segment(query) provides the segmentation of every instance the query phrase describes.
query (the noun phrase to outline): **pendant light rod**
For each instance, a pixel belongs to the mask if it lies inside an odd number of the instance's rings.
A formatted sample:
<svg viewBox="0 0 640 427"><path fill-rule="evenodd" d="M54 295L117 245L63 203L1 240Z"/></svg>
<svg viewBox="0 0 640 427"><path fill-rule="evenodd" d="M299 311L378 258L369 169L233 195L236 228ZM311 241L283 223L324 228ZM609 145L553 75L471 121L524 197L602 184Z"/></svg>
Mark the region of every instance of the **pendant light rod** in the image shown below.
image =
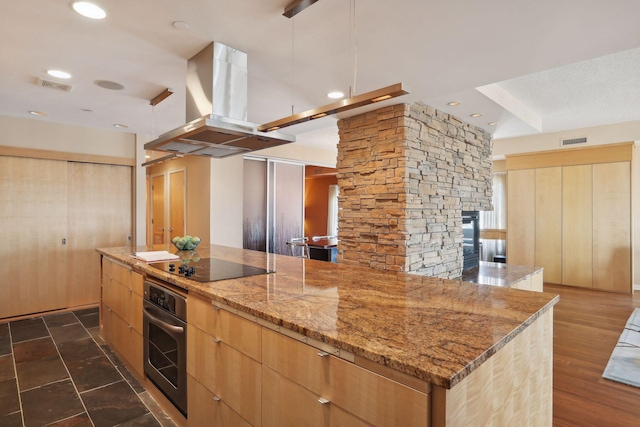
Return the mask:
<svg viewBox="0 0 640 427"><path fill-rule="evenodd" d="M316 119L361 107L407 94L410 93L403 89L402 82L363 94L345 99L300 113L293 115L258 126L258 131L265 132L272 131L304 122Z"/></svg>

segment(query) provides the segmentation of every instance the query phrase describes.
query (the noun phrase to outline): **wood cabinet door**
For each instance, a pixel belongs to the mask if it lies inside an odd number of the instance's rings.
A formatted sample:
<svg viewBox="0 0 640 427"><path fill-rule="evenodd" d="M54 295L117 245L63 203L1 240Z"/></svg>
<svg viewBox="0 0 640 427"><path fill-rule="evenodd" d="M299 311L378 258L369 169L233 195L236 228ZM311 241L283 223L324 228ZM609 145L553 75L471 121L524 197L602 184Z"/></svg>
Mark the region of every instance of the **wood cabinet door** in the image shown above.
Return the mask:
<svg viewBox="0 0 640 427"><path fill-rule="evenodd" d="M593 287L597 289L626 293L632 293L631 282L631 170L630 162L619 162L593 165Z"/></svg>
<svg viewBox="0 0 640 427"><path fill-rule="evenodd" d="M94 250L99 247L123 246L130 244L132 232L132 184L131 167L99 164L68 162L68 237L67 242L69 254L68 261L68 279L66 307L71 307L98 303L100 297L99 288L99 273L100 255Z"/></svg>
<svg viewBox="0 0 640 427"><path fill-rule="evenodd" d="M507 185L507 264L534 266L535 260L535 169L508 171Z"/></svg>
<svg viewBox="0 0 640 427"><path fill-rule="evenodd" d="M67 246L62 243L67 236L67 162L60 161L0 156L0 233L3 241L0 247L0 255L4 261L0 265L0 318L27 314L63 308L66 306L67 260ZM96 275L94 285L99 289L99 276ZM94 268L99 269L99 258L94 260Z"/></svg>
<svg viewBox="0 0 640 427"><path fill-rule="evenodd" d="M187 372L201 383L230 407L253 425L259 425L261 414L261 367L260 363L226 344L217 338L212 337L200 329L189 324L187 335Z"/></svg>
<svg viewBox="0 0 640 427"><path fill-rule="evenodd" d="M562 167L557 167L536 169L535 174L535 260L533 265L544 268L544 278L546 282L558 284L562 283Z"/></svg>
<svg viewBox="0 0 640 427"><path fill-rule="evenodd" d="M563 270L563 278L562 283L566 285L592 288L593 251L592 246L593 225L592 176L592 165L581 165L579 166L563 166L562 188L563 200L562 206L563 248L562 266Z"/></svg>

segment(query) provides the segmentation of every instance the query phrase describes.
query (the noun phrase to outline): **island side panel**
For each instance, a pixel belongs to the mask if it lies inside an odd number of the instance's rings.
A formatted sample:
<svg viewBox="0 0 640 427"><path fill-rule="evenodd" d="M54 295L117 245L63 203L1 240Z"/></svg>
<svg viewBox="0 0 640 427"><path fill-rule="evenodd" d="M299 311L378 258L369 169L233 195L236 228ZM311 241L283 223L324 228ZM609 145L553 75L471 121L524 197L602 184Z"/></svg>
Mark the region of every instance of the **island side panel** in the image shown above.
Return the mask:
<svg viewBox="0 0 640 427"><path fill-rule="evenodd" d="M481 426L499 426L510 425L539 427L552 425L553 361L553 308L551 308L521 333L462 381L449 390L434 385L432 397L432 426L437 427L451 427L476 425Z"/></svg>

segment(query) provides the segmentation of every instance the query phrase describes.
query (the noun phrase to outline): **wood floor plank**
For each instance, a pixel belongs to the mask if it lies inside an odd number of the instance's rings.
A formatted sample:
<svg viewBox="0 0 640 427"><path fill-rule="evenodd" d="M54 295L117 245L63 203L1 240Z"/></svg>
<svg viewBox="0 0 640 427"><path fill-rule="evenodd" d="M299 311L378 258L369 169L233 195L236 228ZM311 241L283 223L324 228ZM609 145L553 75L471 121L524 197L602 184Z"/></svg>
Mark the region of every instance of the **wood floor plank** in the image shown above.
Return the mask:
<svg viewBox="0 0 640 427"><path fill-rule="evenodd" d="M587 426L640 426L640 388L629 386L602 378L602 374L627 320L635 308L640 307L640 296L616 294L558 285L545 284L544 291L560 295L560 301L554 308L554 427Z"/></svg>

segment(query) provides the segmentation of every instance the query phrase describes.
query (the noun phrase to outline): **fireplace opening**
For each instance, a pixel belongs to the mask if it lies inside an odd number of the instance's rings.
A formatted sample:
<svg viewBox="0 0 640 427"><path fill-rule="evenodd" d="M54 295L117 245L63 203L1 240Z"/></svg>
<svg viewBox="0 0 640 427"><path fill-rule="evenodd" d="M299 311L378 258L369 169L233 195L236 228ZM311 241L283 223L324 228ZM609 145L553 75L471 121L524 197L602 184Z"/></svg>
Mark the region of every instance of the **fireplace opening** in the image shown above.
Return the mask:
<svg viewBox="0 0 640 427"><path fill-rule="evenodd" d="M463 252L463 271L465 271L478 266L480 257L480 244L479 215L479 211L462 211Z"/></svg>

